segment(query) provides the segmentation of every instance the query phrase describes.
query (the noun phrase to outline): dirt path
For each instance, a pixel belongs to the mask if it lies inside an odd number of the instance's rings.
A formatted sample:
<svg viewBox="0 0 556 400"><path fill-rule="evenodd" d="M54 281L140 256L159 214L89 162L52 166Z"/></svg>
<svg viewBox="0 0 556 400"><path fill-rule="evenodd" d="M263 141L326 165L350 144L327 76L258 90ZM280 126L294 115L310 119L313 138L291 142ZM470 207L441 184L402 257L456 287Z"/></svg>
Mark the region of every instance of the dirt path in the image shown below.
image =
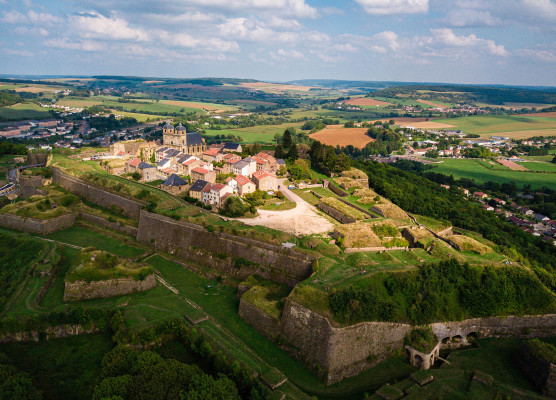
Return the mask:
<svg viewBox="0 0 556 400"><path fill-rule="evenodd" d="M296 207L290 210L278 211L258 210L258 216L254 218L242 218L238 220L248 225L260 225L298 235L303 234L309 234L329 232L333 229L334 225L325 218L318 214L317 209L292 192L281 182L280 184L282 193L291 201L296 202Z"/></svg>

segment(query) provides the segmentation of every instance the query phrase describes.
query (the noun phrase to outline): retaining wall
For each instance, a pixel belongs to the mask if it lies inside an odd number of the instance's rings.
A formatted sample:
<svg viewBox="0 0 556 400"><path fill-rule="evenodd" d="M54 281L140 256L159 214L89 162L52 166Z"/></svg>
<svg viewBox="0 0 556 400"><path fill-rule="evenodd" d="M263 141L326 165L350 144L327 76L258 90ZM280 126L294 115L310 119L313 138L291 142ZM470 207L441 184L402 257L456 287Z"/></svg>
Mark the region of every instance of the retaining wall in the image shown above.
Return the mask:
<svg viewBox="0 0 556 400"><path fill-rule="evenodd" d="M228 275L244 280L250 275L254 273L266 279L278 282L293 287L300 281L306 279L312 272L312 264L314 258L291 249L286 249L279 246L239 236L216 232L210 232L201 226L181 221L177 221L167 217L141 210L137 237L137 241L153 246L157 249L203 266L216 269Z"/></svg>
<svg viewBox="0 0 556 400"><path fill-rule="evenodd" d="M136 280L132 278L124 278L101 281L93 281L89 282L85 281L65 282L64 301L75 301L98 298L104 298L144 291L148 290L156 286L156 280L153 273L142 280Z"/></svg>
<svg viewBox="0 0 556 400"><path fill-rule="evenodd" d="M0 226L6 228L41 235L46 235L72 226L75 222L75 214L67 214L46 220L41 220L33 218L25 218L10 214L0 214Z"/></svg>
<svg viewBox="0 0 556 400"><path fill-rule="evenodd" d="M85 221L90 222L98 226L105 228L125 234L130 235L135 237L138 231L137 227L132 226L128 225L121 225L115 222L111 222L104 218L91 214L84 212L79 212L78 217Z"/></svg>
<svg viewBox="0 0 556 400"><path fill-rule="evenodd" d="M53 182L58 184L67 190L87 200L106 208L116 207L121 210L123 214L132 218L138 219L144 203L124 197L110 192L103 188L98 188L77 178L68 175L53 167Z"/></svg>
<svg viewBox="0 0 556 400"><path fill-rule="evenodd" d="M47 185L51 183L52 179L46 179L41 176L28 176L21 174L19 180L21 195L26 198L34 195L43 194L42 190L37 190L37 188Z"/></svg>

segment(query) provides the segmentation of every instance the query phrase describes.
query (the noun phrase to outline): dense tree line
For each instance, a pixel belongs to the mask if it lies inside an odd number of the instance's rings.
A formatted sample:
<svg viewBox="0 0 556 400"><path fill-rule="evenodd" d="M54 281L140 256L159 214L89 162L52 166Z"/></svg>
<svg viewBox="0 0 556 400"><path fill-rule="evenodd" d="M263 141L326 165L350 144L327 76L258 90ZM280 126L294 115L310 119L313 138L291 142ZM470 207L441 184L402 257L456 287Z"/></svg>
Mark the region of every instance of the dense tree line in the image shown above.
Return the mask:
<svg viewBox="0 0 556 400"><path fill-rule="evenodd" d="M392 201L406 211L443 220L449 220L455 226L481 233L486 238L497 244L500 251L512 257L531 265L542 279L552 290L556 290L554 275L556 271L556 249L552 244L525 232L514 225L510 224L501 216L486 211L477 203L468 201L458 193L445 190L439 185L424 177L391 166L373 162L365 162L356 166L368 173L370 185L376 192Z"/></svg>
<svg viewBox="0 0 556 400"><path fill-rule="evenodd" d="M138 124L137 120L135 118L127 117L116 119L114 115L111 114L107 117L93 117L89 119L89 123L91 128L95 128L98 133L102 133L107 132L114 130L119 130L127 128L134 126Z"/></svg>
<svg viewBox="0 0 556 400"><path fill-rule="evenodd" d="M481 102L491 104L502 105L507 102L518 103L533 103L552 104L556 103L556 93L548 91L535 90L513 87L498 87L455 85L408 85L404 86L396 86L380 90L373 93L373 96L386 97L395 99L401 96L409 98L416 99L427 99L427 94L422 91L436 92L428 95L438 101L443 101L456 103L467 102Z"/></svg>
<svg viewBox="0 0 556 400"><path fill-rule="evenodd" d="M333 290L329 295L329 304L337 320L350 324L372 320L397 322L402 321L423 324L435 321L458 320L473 317L484 317L494 315L506 315L531 313L554 312L556 305L552 293L544 286L534 274L521 267L515 266L496 267L492 266L473 266L466 264L461 264L454 259L420 266L417 271L392 274L377 274L368 279L348 287Z"/></svg>
<svg viewBox="0 0 556 400"><path fill-rule="evenodd" d="M338 173L342 171L349 170L351 165L351 160L345 153L341 152L337 154L334 147L322 144L318 141L313 141L309 154L312 166L327 175L331 175L333 173Z"/></svg>
<svg viewBox="0 0 556 400"><path fill-rule="evenodd" d="M6 354L0 352L0 399L7 400L41 400L43 397L41 392L34 385L31 378L28 374L21 371L14 366L12 362Z"/></svg>
<svg viewBox="0 0 556 400"><path fill-rule="evenodd" d="M21 97L14 93L12 93L8 91L0 91L0 107L4 107L12 105L18 103L22 101Z"/></svg>
<svg viewBox="0 0 556 400"><path fill-rule="evenodd" d="M93 400L113 399L154 400L179 400L183 399L192 400L240 400L238 389L234 382L224 375L214 377L203 372L198 366L183 363L173 359L164 359L157 353L150 351L140 351L124 346L118 346L103 357L101 372L103 379L96 387L93 396Z"/></svg>
<svg viewBox="0 0 556 400"><path fill-rule="evenodd" d="M0 155L22 155L27 153L27 149L25 145L18 143L14 143L3 140L0 140Z"/></svg>

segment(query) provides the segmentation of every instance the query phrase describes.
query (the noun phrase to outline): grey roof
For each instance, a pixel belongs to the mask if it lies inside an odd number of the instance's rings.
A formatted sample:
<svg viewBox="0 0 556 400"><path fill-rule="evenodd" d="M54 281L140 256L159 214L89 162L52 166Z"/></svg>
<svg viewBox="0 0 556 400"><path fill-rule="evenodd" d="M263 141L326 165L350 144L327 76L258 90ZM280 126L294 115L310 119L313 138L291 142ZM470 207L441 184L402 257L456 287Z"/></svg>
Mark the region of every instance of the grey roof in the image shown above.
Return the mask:
<svg viewBox="0 0 556 400"><path fill-rule="evenodd" d="M280 165L286 165L286 163L284 159L276 159L277 164Z"/></svg>
<svg viewBox="0 0 556 400"><path fill-rule="evenodd" d="M182 186L187 184L187 182L177 175L175 174L171 174L163 183L164 186Z"/></svg>
<svg viewBox="0 0 556 400"><path fill-rule="evenodd" d="M167 148L169 147L162 147L156 150L157 153L163 152L169 149Z"/></svg>
<svg viewBox="0 0 556 400"><path fill-rule="evenodd" d="M169 150L164 153L166 154L164 154L166 158L175 156L176 155L182 152L178 151L180 150L173 149L169 149Z"/></svg>
<svg viewBox="0 0 556 400"><path fill-rule="evenodd" d="M172 129L174 128L173 125L171 125L168 121L164 127L166 129Z"/></svg>
<svg viewBox="0 0 556 400"><path fill-rule="evenodd" d="M180 122L176 127L175 129L178 131L186 130L186 129Z"/></svg>
<svg viewBox="0 0 556 400"><path fill-rule="evenodd" d="M199 133L195 132L188 132L186 133L187 145L203 145L204 143L203 138Z"/></svg>
<svg viewBox="0 0 556 400"><path fill-rule="evenodd" d="M224 145L224 149L233 150L237 150L240 146L240 144L236 143L225 143Z"/></svg>
<svg viewBox="0 0 556 400"><path fill-rule="evenodd" d="M206 185L210 184L209 182L202 180L197 180L190 188L189 190L191 191L195 191L199 192L203 190L206 186Z"/></svg>
<svg viewBox="0 0 556 400"><path fill-rule="evenodd" d="M251 157L247 157L245 158L241 161L245 161L249 163L255 162L257 161L253 158Z"/></svg>
<svg viewBox="0 0 556 400"><path fill-rule="evenodd" d="M165 158L163 159L157 163L157 166L161 166L165 164L170 161L168 158Z"/></svg>
<svg viewBox="0 0 556 400"><path fill-rule="evenodd" d="M155 167L150 164L144 162L140 162L137 167L139 169L144 169L153 168Z"/></svg>
<svg viewBox="0 0 556 400"><path fill-rule="evenodd" d="M241 169L249 165L250 163L244 159L245 160L238 161L237 163L233 164L233 168Z"/></svg>
<svg viewBox="0 0 556 400"><path fill-rule="evenodd" d="M176 161L181 164L182 163L186 161L192 157L194 156L190 155L187 154L182 156Z"/></svg>

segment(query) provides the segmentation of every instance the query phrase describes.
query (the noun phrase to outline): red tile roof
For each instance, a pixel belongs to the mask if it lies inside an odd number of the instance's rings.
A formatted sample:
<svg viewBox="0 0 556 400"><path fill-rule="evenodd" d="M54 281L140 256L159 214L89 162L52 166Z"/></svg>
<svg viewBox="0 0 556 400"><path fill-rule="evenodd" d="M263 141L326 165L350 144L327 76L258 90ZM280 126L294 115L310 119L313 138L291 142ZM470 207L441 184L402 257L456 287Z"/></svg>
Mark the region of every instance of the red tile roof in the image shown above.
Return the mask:
<svg viewBox="0 0 556 400"><path fill-rule="evenodd" d="M267 171L261 170L259 170L252 174L253 177L259 180L266 177L274 177L272 174Z"/></svg>
<svg viewBox="0 0 556 400"><path fill-rule="evenodd" d="M252 183L250 179L249 179L243 175L237 175L235 178L236 182L237 180L238 185L242 186L248 183Z"/></svg>
<svg viewBox="0 0 556 400"><path fill-rule="evenodd" d="M141 161L140 159L135 158L127 162L130 166L137 167Z"/></svg>
<svg viewBox="0 0 556 400"><path fill-rule="evenodd" d="M222 183L215 183L212 187L211 189L215 190L219 190L223 189L226 185Z"/></svg>
<svg viewBox="0 0 556 400"><path fill-rule="evenodd" d="M197 167L193 169L192 172L194 172L204 175L208 173L209 171L203 168Z"/></svg>

